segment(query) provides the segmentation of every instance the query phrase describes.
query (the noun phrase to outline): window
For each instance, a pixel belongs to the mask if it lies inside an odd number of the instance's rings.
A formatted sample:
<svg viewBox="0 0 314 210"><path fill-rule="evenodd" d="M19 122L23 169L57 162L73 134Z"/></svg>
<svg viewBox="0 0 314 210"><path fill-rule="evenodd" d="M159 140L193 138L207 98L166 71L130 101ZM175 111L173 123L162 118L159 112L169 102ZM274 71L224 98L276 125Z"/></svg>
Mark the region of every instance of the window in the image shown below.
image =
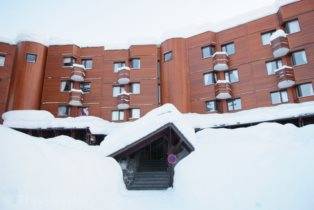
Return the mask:
<svg viewBox="0 0 314 210"><path fill-rule="evenodd" d="M91 83L89 82L85 82L80 84L80 89L85 93L86 93L90 92L91 88Z"/></svg>
<svg viewBox="0 0 314 210"><path fill-rule="evenodd" d="M213 100L212 101L208 101L204 102L206 103L206 110L209 112L213 112L217 111L217 101Z"/></svg>
<svg viewBox="0 0 314 210"><path fill-rule="evenodd" d="M270 75L275 74L275 70L281 68L282 66L282 60L280 59L276 59L278 60L274 60L272 61L266 62L266 67L268 75Z"/></svg>
<svg viewBox="0 0 314 210"><path fill-rule="evenodd" d="M58 116L63 117L69 116L69 112L70 110L69 106L62 105L58 107Z"/></svg>
<svg viewBox="0 0 314 210"><path fill-rule="evenodd" d="M132 83L131 86L131 92L134 94L140 94L140 83Z"/></svg>
<svg viewBox="0 0 314 210"><path fill-rule="evenodd" d="M89 114L89 108L87 107L81 107L79 110L79 115L82 116L88 116Z"/></svg>
<svg viewBox="0 0 314 210"><path fill-rule="evenodd" d="M112 111L112 121L120 121L124 120L124 111Z"/></svg>
<svg viewBox="0 0 314 210"><path fill-rule="evenodd" d="M134 69L140 69L141 67L141 63L139 58L135 58L131 59L131 68Z"/></svg>
<svg viewBox="0 0 314 210"><path fill-rule="evenodd" d="M215 74L212 72L208 73L203 74L203 81L205 86L213 84L216 82L216 74Z"/></svg>
<svg viewBox="0 0 314 210"><path fill-rule="evenodd" d="M266 45L270 44L270 36L276 31L274 30L267 32L261 34L261 38L263 46L264 45Z"/></svg>
<svg viewBox="0 0 314 210"><path fill-rule="evenodd" d="M61 81L60 86L60 91L63 92L67 92L71 90L73 86L73 83L71 81L67 80L68 81Z"/></svg>
<svg viewBox="0 0 314 210"><path fill-rule="evenodd" d="M278 91L276 92L272 92L271 95L271 100L272 104L278 104L288 102L288 96L287 91Z"/></svg>
<svg viewBox="0 0 314 210"><path fill-rule="evenodd" d="M239 98L237 99L235 99L227 100L228 109L229 111L240 110L242 107L241 103L241 99Z"/></svg>
<svg viewBox="0 0 314 210"><path fill-rule="evenodd" d="M63 60L63 66L73 66L74 62L75 64L76 59L73 57L64 57Z"/></svg>
<svg viewBox="0 0 314 210"><path fill-rule="evenodd" d="M0 66L4 66L5 62L5 56L4 55L0 55Z"/></svg>
<svg viewBox="0 0 314 210"><path fill-rule="evenodd" d="M285 31L288 35L289 34L295 33L300 31L300 27L299 22L298 20L291 20L293 21L289 21L285 23Z"/></svg>
<svg viewBox="0 0 314 210"><path fill-rule="evenodd" d="M132 109L131 110L131 118L134 119L140 118L140 109L136 108Z"/></svg>
<svg viewBox="0 0 314 210"><path fill-rule="evenodd" d="M83 64L86 70L94 68L93 67L93 60L91 59L82 59L82 66Z"/></svg>
<svg viewBox="0 0 314 210"><path fill-rule="evenodd" d="M223 52L225 52L229 55L231 55L235 53L235 46L233 42L231 43L229 43L221 46Z"/></svg>
<svg viewBox="0 0 314 210"><path fill-rule="evenodd" d="M206 46L201 48L202 54L202 58L207 58L211 57L214 53L215 49L214 50L214 46L210 45L208 46Z"/></svg>
<svg viewBox="0 0 314 210"><path fill-rule="evenodd" d="M305 64L307 63L307 59L306 54L304 50L300 50L302 51L293 52L292 55L292 61L293 65L296 65L294 66L299 65Z"/></svg>
<svg viewBox="0 0 314 210"><path fill-rule="evenodd" d="M304 83L306 84L301 84L297 86L297 88L298 96L301 97L311 96L314 95L313 88L313 87L312 83Z"/></svg>
<svg viewBox="0 0 314 210"><path fill-rule="evenodd" d="M120 93L125 92L125 91L124 87L118 86L114 86L113 89L113 97L117 97Z"/></svg>
<svg viewBox="0 0 314 210"><path fill-rule="evenodd" d="M238 70L233 70L225 72L225 80L229 81L230 83L234 83L239 81Z"/></svg>
<svg viewBox="0 0 314 210"><path fill-rule="evenodd" d="M171 51L164 53L164 62L166 62L172 60L172 51Z"/></svg>
<svg viewBox="0 0 314 210"><path fill-rule="evenodd" d="M26 53L26 61L29 63L35 63L37 59L37 55L35 54L30 53Z"/></svg>
<svg viewBox="0 0 314 210"><path fill-rule="evenodd" d="M124 62L115 62L113 66L114 70L114 72L118 72L120 68L126 66L126 63Z"/></svg>

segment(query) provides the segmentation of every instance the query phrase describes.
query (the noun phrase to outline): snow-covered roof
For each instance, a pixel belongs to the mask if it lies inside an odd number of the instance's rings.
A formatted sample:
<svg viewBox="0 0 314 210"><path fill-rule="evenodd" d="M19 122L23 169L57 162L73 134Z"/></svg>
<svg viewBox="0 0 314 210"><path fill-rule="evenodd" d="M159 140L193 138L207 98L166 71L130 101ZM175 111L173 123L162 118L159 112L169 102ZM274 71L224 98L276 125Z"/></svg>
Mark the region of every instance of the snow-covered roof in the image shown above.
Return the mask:
<svg viewBox="0 0 314 210"><path fill-rule="evenodd" d="M3 125L8 127L17 128L37 129L39 128L43 129L50 128L89 128L92 134L103 134L105 135L116 128L122 126L124 123L113 123L97 117L91 116L70 117L64 118L55 118L50 112L42 110L16 110L7 112L2 115L3 121L4 119Z"/></svg>
<svg viewBox="0 0 314 210"><path fill-rule="evenodd" d="M192 113L184 114L184 118L188 121L193 128L201 128L199 129L208 128L219 127L250 123L254 123L266 121L276 120L296 117L310 115L314 115L314 102L306 102L302 103L283 104L275 106L269 107L264 107L247 110L241 111L235 113L213 114L200 114Z"/></svg>
<svg viewBox="0 0 314 210"><path fill-rule="evenodd" d="M192 145L195 140L195 134L194 129L190 126L188 121L183 118L183 114L178 111L172 104L166 104L149 112L141 118L133 122L128 123L118 129L114 130L108 134L104 140L101 144L101 148L105 155L110 155L115 152L141 139L151 133L152 133L168 123L172 123Z"/></svg>

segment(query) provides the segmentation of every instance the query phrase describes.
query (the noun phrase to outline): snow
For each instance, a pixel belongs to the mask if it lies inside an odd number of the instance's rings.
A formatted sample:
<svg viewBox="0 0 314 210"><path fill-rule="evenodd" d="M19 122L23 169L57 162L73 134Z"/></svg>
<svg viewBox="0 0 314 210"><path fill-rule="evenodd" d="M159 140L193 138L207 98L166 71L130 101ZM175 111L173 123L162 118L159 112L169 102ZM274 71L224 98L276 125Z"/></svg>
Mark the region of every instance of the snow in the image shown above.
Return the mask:
<svg viewBox="0 0 314 210"><path fill-rule="evenodd" d="M69 91L72 92L77 92L83 94L85 93L80 89L75 89L73 88Z"/></svg>
<svg viewBox="0 0 314 210"><path fill-rule="evenodd" d="M120 67L117 69L118 72L122 70L126 70L130 71L130 67L124 66Z"/></svg>
<svg viewBox="0 0 314 210"><path fill-rule="evenodd" d="M285 65L283 65L283 66L279 68L274 70L275 74L278 70L279 71L283 69L292 69L292 67Z"/></svg>
<svg viewBox="0 0 314 210"><path fill-rule="evenodd" d="M227 80L217 80L217 83L221 83L225 84L226 83L231 83Z"/></svg>
<svg viewBox="0 0 314 210"><path fill-rule="evenodd" d="M212 57L215 57L217 55L224 55L228 56L228 53L226 52L215 52Z"/></svg>
<svg viewBox="0 0 314 210"><path fill-rule="evenodd" d="M73 63L72 67L76 67L81 68L85 70L85 66L81 64Z"/></svg>
<svg viewBox="0 0 314 210"><path fill-rule="evenodd" d="M272 41L278 38L279 37L286 37L287 34L281 29L280 29L276 31L270 36L270 41Z"/></svg>
<svg viewBox="0 0 314 210"><path fill-rule="evenodd" d="M188 121L184 119L182 114L171 104L166 104L149 112L145 115L137 120L133 122L128 123L118 129L114 130L107 135L101 145L102 150L105 155L109 155L137 141L149 134L155 131L165 125L172 122L192 145L195 140L195 133L193 128L189 126Z"/></svg>
<svg viewBox="0 0 314 210"><path fill-rule="evenodd" d="M84 143L63 136L46 140L26 135L2 126L0 128L0 209L11 210L21 209L30 210L84 210L88 209L99 210L107 209L118 210L132 209L171 210L175 209L188 210L192 209L201 210L205 209L226 210L312 210L314 205L314 161L314 124L299 128L290 124L284 125L273 123L264 123L252 127L236 129L205 129L193 135L197 139L192 143L196 150L175 166L174 187L164 191L127 191L123 185L122 174L118 164L113 159L103 156L104 147L88 146ZM170 107L149 112L150 120L161 120L161 116L178 116L178 111ZM145 128L136 132L147 132ZM185 128L192 127L187 124Z"/></svg>
<svg viewBox="0 0 314 210"><path fill-rule="evenodd" d="M306 102L302 103L283 104L275 106L269 107L263 107L231 113L218 114L214 113L210 114L204 114L190 113L184 114L184 118L195 128L209 128L242 124L282 119L301 116L310 115L314 115L314 102Z"/></svg>
<svg viewBox="0 0 314 210"><path fill-rule="evenodd" d="M76 44L82 47L91 46L106 46L107 49L118 49L127 48L131 45L136 44L143 44L162 43L163 41L172 37L189 37L207 31L217 32L227 29L276 13L281 6L298 1L299 0L261 0L250 1L244 0L234 3L226 1L222 2L217 0L212 1L200 1L196 3L193 1L187 1L181 8L182 11L169 19L169 15L179 3L175 2L170 3L166 1L157 3L153 6L164 13L155 17L151 17L149 11L145 7L151 8L151 5L145 1L134 3L117 2L119 3L96 2L89 4L93 8L83 16L76 12L85 8L73 9L73 6L78 7L84 7L84 4L66 4L59 8L59 18L50 19L52 8L58 7L58 1L54 5L46 4L41 4L40 7L44 19L39 23L35 21L29 21L28 26L21 27L17 22L21 22L23 17L18 15L14 19L10 20L11 24L3 21L2 25L11 25L2 36L7 36L0 39L9 43L17 43L21 41L34 41L47 45ZM136 19L140 20L136 28L132 25L123 30L131 33L122 33L121 30L117 30L117 23L123 22L125 18L120 15L120 13L131 16ZM13 7L19 14L28 11L30 20L38 19L30 9L25 10L25 5L21 3ZM68 23L64 21L63 15L69 15L76 19L80 20L72 26L71 30L68 30ZM103 20L105 19L112 19L117 20L107 24L106 29L100 29L96 26L103 24L94 20ZM9 17L8 11L13 10L5 8L10 5L3 4L3 17ZM92 21L91 30L87 30L81 26L83 21L88 26ZM111 12L116 8L123 8L121 13ZM56 30L51 30L51 25L56 25L61 26ZM204 8L213 8L209 14ZM190 15L186 15L188 11L197 11ZM134 10L138 11L138 15L131 12ZM225 4L229 4L229 8L225 8ZM102 12L111 8L109 12ZM143 16L150 17L143 20ZM33 8L37 13L39 9ZM167 4L167 9L163 6Z"/></svg>

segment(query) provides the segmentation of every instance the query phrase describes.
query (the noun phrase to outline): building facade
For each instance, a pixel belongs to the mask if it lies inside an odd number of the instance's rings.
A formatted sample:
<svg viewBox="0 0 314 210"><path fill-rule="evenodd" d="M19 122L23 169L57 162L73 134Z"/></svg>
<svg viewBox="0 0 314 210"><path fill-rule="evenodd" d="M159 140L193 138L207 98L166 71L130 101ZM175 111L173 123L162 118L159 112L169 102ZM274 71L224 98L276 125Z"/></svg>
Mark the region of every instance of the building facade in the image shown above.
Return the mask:
<svg viewBox="0 0 314 210"><path fill-rule="evenodd" d="M24 41L14 45L0 42L0 86L2 90L0 98L0 114L8 110L19 109L39 109L48 110L56 116L70 116L91 115L114 121L124 121L136 119L152 109L164 103L173 103L181 112L212 113L222 113L274 105L282 103L296 103L314 100L313 86L314 74L314 2L310 0L304 0L282 6L277 13L218 32L209 31L187 38L171 38L158 45L133 45L129 49L115 50L107 50L102 47L88 47L82 48L75 45L57 45L45 46L39 43Z"/></svg>

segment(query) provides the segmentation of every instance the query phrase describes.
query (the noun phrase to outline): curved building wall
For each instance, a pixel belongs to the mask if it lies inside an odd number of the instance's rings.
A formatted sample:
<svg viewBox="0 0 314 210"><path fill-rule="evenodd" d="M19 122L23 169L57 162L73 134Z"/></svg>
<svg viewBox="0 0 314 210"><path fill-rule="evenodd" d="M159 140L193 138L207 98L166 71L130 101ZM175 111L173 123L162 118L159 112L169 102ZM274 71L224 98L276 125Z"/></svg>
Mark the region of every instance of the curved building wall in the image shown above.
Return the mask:
<svg viewBox="0 0 314 210"><path fill-rule="evenodd" d="M186 40L183 38L174 38L167 40L161 44L161 57L162 55L161 64L161 100L162 104L167 103L171 103L175 105L181 112L188 112L190 107L189 100L189 87L188 70L186 48ZM166 62L165 58L165 54L170 52L172 53L172 58Z"/></svg>
<svg viewBox="0 0 314 210"><path fill-rule="evenodd" d="M13 76L13 80L11 84L10 90L10 94L9 109L39 109L41 100L43 82L47 48L43 45L38 43L25 41L27 42L21 42L17 45L17 49L14 68ZM27 61L27 54L31 54L36 56L36 61L32 62Z"/></svg>

